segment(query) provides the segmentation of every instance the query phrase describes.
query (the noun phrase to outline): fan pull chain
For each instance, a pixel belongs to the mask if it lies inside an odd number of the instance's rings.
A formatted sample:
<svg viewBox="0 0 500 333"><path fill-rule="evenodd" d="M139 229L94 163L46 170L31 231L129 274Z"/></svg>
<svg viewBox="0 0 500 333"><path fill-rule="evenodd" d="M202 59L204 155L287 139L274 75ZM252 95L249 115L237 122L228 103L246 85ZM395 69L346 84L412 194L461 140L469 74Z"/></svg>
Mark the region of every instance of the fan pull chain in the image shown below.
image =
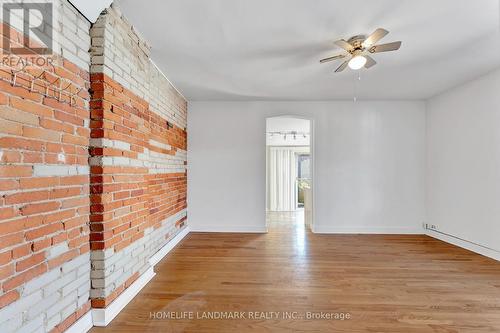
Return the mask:
<svg viewBox="0 0 500 333"><path fill-rule="evenodd" d="M356 103L357 101L357 97L359 89L359 85L361 80L361 72L358 71L358 76L356 81L355 79L354 86L354 93L353 102Z"/></svg>

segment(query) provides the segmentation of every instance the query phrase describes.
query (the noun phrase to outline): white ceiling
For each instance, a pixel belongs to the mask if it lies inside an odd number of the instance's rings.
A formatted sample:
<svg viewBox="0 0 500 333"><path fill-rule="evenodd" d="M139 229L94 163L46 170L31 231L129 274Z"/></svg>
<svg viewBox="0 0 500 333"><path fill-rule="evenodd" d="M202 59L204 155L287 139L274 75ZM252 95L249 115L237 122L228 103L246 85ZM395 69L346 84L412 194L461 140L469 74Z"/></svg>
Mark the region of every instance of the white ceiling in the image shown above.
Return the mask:
<svg viewBox="0 0 500 333"><path fill-rule="evenodd" d="M68 1L74 5L89 21L93 23L96 21L103 9L107 8L114 0L70 0Z"/></svg>
<svg viewBox="0 0 500 333"><path fill-rule="evenodd" d="M119 0L119 5L122 11L153 46L152 58L182 93L190 100L319 100L352 99L354 95L361 99L424 99L483 74L500 66L499 0L297 0L151 0L147 1ZM347 70L341 73L332 73L338 63L319 64L317 60L340 52L331 42L358 34L369 34L379 26L391 32L380 42L403 41L400 51L374 55L377 65L369 70L361 70L361 81L357 82L357 72Z"/></svg>

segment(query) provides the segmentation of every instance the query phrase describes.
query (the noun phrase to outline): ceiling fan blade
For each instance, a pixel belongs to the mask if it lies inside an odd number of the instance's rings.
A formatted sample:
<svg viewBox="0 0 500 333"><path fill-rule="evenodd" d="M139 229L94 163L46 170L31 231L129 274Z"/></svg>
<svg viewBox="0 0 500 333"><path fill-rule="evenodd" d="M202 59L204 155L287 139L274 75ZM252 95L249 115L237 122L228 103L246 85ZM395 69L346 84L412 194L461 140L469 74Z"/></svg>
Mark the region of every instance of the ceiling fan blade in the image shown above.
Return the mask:
<svg viewBox="0 0 500 333"><path fill-rule="evenodd" d="M365 48L367 48L373 45L389 33L387 30L380 28L379 28L369 36L363 41L362 46Z"/></svg>
<svg viewBox="0 0 500 333"><path fill-rule="evenodd" d="M368 55L364 55L364 56L367 60L365 65L364 67L368 69L370 68L376 64L376 62L373 58Z"/></svg>
<svg viewBox="0 0 500 333"><path fill-rule="evenodd" d="M354 50L354 47L349 43L343 39L341 39L334 42L334 43L341 48L342 48L347 51L350 52Z"/></svg>
<svg viewBox="0 0 500 333"><path fill-rule="evenodd" d="M348 63L348 61L344 61L335 71L336 72L341 72L347 67Z"/></svg>
<svg viewBox="0 0 500 333"><path fill-rule="evenodd" d="M342 54L340 55L336 55L331 57L325 58L320 60L320 63L323 63L335 60L344 58L346 56Z"/></svg>
<svg viewBox="0 0 500 333"><path fill-rule="evenodd" d="M401 41L396 41L398 42L393 42L385 44L377 45L370 47L369 50L370 53L375 53L391 51L398 50L400 47L402 43Z"/></svg>

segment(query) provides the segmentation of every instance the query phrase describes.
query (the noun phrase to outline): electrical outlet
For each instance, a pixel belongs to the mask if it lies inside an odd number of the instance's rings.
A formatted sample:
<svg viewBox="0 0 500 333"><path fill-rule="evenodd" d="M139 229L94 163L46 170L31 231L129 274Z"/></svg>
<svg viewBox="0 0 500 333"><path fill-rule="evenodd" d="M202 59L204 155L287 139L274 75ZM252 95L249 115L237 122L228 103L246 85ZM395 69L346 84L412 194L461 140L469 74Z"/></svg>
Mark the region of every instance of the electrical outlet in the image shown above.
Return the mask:
<svg viewBox="0 0 500 333"><path fill-rule="evenodd" d="M429 224L424 222L423 224L423 228L425 229L432 230L438 230L438 227L437 226L433 224Z"/></svg>

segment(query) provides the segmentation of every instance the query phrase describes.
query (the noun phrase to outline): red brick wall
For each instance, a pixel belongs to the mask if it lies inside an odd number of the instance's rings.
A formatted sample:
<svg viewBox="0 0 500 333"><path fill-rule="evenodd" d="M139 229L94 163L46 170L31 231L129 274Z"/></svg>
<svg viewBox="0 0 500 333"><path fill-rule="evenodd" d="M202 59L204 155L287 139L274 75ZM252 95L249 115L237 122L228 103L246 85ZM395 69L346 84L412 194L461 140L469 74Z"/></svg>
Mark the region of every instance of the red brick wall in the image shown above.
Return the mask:
<svg viewBox="0 0 500 333"><path fill-rule="evenodd" d="M91 46L93 75L62 56L51 57L54 66L29 66L17 72L14 85L11 66L0 66L0 315L3 308L9 308L9 315L22 317L22 325L33 324L23 313L28 311L26 299L33 299L34 308L40 305L57 307L67 301L74 307L71 316L67 310L58 309L59 320L47 316L57 310L45 311L41 330L64 330L90 309L89 294L94 307L106 307L145 271L152 269L149 259L185 226L187 185L186 160L187 141L186 126L187 102L150 60L143 42L136 43L133 30L120 15L109 9L113 14L113 25L105 12L93 26L96 43L101 42L99 26L103 24L121 30L122 35L130 37L121 48L126 51L134 50L129 57L131 71L120 80L128 89L95 69L104 68L98 53L112 47L111 43ZM46 297L46 285L60 285L61 289L51 290L61 298ZM90 53L75 62L90 64ZM77 54L88 51L84 43L77 46ZM126 77L134 77L133 85L122 81ZM18 43L23 39L19 33L12 36ZM76 29L86 28L88 22L80 23ZM70 5L64 0L61 8Z"/></svg>
<svg viewBox="0 0 500 333"><path fill-rule="evenodd" d="M148 166L118 166L112 161L113 165L91 166L91 247L94 251L112 247L118 251L143 236L145 228L156 227L167 217L186 208L186 191L187 181L185 173L148 174ZM103 74L92 74L91 126L91 137L126 142L131 146L129 150L105 147L91 148L91 156L100 157L124 157L140 161L145 149L165 154L175 154L177 149L186 150L186 131L175 126L169 127L167 121L150 111L146 102ZM172 149L168 150L156 147L148 143L149 138L171 145Z"/></svg>
<svg viewBox="0 0 500 333"><path fill-rule="evenodd" d="M147 228L158 229L168 217L186 209L187 183L187 172L157 173L149 173L150 169L155 169L154 165L148 164L148 152L174 156L178 150L187 151L187 135L185 130L174 125L150 110L148 103L102 73L91 74L91 140L105 139L97 146L91 148L91 225L90 244L92 250L98 251L112 248L116 253L142 238ZM95 297L92 301L93 307L106 307L112 301L140 275L135 270L129 278L115 289L111 294L104 297ZM185 217L175 222L178 229L184 225ZM160 147L150 144L151 139L166 146Z"/></svg>
<svg viewBox="0 0 500 333"><path fill-rule="evenodd" d="M50 57L52 65L41 66L31 65L25 67L12 65L19 62L19 57L1 52L2 60L0 67L0 308L7 306L20 298L20 293L25 283L89 251L89 193L88 146L90 131L88 127L89 117L89 73L64 58L55 55ZM86 304L72 315L73 320L87 311L91 304ZM12 36L13 42L20 42L22 35L15 32ZM6 30L2 25L2 37Z"/></svg>

